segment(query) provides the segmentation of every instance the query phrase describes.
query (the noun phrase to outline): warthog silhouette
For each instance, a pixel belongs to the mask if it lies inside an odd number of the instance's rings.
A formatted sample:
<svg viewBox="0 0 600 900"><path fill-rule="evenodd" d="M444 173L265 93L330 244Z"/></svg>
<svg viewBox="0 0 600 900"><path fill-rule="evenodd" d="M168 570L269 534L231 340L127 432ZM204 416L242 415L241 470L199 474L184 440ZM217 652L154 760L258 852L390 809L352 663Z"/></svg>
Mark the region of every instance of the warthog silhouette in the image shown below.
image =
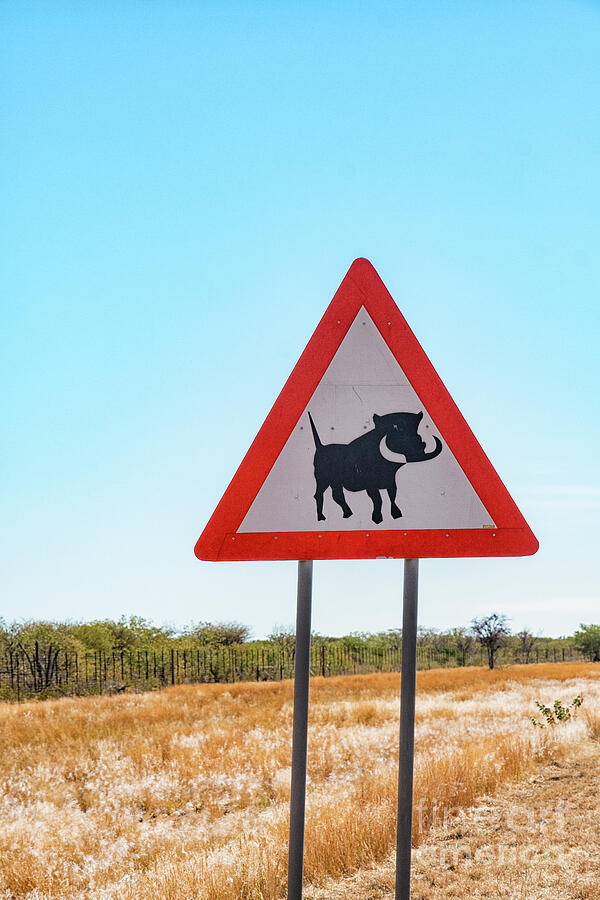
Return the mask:
<svg viewBox="0 0 600 900"><path fill-rule="evenodd" d="M310 412L308 414L315 444L314 467L316 486L315 497L318 521L324 521L326 517L323 513L323 496L326 489L331 486L333 500L342 508L344 519L353 515L345 497L343 489L354 492L366 491L373 504L372 521L378 525L383 520L381 491L386 490L390 500L392 518L397 519L403 515L396 503L396 475L399 469L407 463L432 460L442 452L442 442L435 436L435 449L426 453L426 445L417 432L423 416L423 411L416 414L403 412L381 415L373 415L374 428L356 438L348 444L322 444Z"/></svg>

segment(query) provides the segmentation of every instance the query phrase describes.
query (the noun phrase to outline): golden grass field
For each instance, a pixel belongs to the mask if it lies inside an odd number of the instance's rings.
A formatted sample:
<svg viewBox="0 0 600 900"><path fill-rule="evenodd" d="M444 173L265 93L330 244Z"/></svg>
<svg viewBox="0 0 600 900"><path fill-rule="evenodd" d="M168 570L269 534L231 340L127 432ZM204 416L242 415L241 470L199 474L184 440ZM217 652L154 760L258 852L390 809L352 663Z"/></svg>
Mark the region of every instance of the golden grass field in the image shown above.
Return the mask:
<svg viewBox="0 0 600 900"><path fill-rule="evenodd" d="M127 900L278 900L285 895L293 685L286 683L176 686L159 692L0 705L0 898L123 898ZM432 825L450 827L459 810L471 807L482 794L490 795L508 783L529 778L542 761L558 761L589 741L590 729L598 731L600 704L600 667L585 663L517 666L494 671L473 668L420 672L417 683L414 846L426 843ZM359 871L366 871L388 858L395 841L399 676L391 673L311 680L305 875L309 894ZM553 728L537 729L529 722L537 700L569 702L580 692L585 702L576 720ZM423 888L420 897L444 896Z"/></svg>

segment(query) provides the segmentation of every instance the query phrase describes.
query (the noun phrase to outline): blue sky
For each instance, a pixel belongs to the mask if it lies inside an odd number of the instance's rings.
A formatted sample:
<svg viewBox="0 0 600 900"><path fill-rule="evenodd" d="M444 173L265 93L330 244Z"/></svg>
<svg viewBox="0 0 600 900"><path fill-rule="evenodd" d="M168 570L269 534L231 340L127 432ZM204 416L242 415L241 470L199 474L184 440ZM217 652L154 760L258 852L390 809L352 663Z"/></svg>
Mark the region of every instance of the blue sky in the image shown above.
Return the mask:
<svg viewBox="0 0 600 900"><path fill-rule="evenodd" d="M600 617L596 556L600 506L598 329L600 149L600 6L566 2L278 4L4 3L0 12L2 235L2 491L0 617L88 618L137 614L181 626L193 620L242 620L259 636L295 618L295 563L209 564L194 559L193 545L354 257L370 257L542 544L533 559L425 560L421 567L420 623L428 627L460 624L493 610L508 613L514 625L558 635ZM401 561L316 563L313 625L324 634L395 627L401 618Z"/></svg>

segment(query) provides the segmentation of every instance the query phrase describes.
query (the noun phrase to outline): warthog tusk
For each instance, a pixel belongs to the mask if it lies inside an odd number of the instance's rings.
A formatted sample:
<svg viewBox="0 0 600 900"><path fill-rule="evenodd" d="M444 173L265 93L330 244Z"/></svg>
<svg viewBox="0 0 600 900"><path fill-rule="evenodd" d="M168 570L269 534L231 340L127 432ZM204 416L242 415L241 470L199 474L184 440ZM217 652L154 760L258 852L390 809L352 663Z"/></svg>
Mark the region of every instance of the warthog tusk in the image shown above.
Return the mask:
<svg viewBox="0 0 600 900"><path fill-rule="evenodd" d="M426 451L423 456L423 461L425 461L436 458L441 452L443 448L443 446L440 440L437 436L434 436L435 448L431 451Z"/></svg>
<svg viewBox="0 0 600 900"><path fill-rule="evenodd" d="M406 464L407 460L405 455L391 451L388 447L386 441L386 436L384 436L380 442L379 447L379 451L382 457L388 461L400 464Z"/></svg>

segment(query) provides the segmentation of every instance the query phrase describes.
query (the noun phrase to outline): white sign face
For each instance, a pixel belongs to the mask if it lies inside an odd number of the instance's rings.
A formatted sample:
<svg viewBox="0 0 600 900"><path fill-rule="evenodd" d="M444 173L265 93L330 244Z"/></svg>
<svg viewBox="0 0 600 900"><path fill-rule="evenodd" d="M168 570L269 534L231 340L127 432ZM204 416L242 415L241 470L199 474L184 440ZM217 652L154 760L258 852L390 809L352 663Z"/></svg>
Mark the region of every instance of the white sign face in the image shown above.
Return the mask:
<svg viewBox="0 0 600 900"><path fill-rule="evenodd" d="M449 529L494 528L495 524L476 493L364 307L356 317L339 348L238 529L239 533Z"/></svg>

